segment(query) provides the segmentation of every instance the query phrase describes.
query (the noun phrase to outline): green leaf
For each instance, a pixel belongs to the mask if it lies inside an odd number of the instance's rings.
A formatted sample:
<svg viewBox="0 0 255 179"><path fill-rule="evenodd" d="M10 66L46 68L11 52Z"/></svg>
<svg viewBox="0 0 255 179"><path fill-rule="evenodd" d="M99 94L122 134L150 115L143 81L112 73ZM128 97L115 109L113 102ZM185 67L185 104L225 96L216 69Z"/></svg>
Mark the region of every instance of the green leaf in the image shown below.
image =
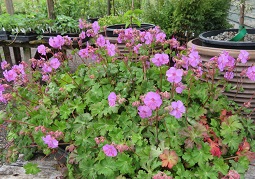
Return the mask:
<svg viewBox="0 0 255 179"><path fill-rule="evenodd" d="M40 172L41 171L38 167L38 164L33 164L35 163L28 162L28 163L24 165L25 173L28 174L36 174Z"/></svg>
<svg viewBox="0 0 255 179"><path fill-rule="evenodd" d="M213 167L209 166L209 164L207 163L203 166L198 168L198 169L195 174L195 176L196 176L200 179L218 179L218 173L215 171L214 171Z"/></svg>
<svg viewBox="0 0 255 179"><path fill-rule="evenodd" d="M113 163L115 163L113 158L109 158L110 157L106 158L107 159L101 161L101 162L96 164L95 167L97 171L98 174L103 174L105 177L110 178L114 178L114 174L117 169L115 164L114 166Z"/></svg>
<svg viewBox="0 0 255 179"><path fill-rule="evenodd" d="M226 163L225 163L223 158L220 158L214 157L213 166L214 170L220 172L224 175L226 175L228 173L229 167Z"/></svg>
<svg viewBox="0 0 255 179"><path fill-rule="evenodd" d="M249 164L250 163L247 157L246 156L242 156L241 158L240 156L237 162L233 160L228 161L231 163L232 167L229 169L236 170L239 174L243 174L248 170Z"/></svg>
<svg viewBox="0 0 255 179"><path fill-rule="evenodd" d="M121 174L132 174L130 175L134 174L134 171L135 169L132 164L132 158L128 155L124 153L122 153L118 155L116 163L117 168L119 169Z"/></svg>

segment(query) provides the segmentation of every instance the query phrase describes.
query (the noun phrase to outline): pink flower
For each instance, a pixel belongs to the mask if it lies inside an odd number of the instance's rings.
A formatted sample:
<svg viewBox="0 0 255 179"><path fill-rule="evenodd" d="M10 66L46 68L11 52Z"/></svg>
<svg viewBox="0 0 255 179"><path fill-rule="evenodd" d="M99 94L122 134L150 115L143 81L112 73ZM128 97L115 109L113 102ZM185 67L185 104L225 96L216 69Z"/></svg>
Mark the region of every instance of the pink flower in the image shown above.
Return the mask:
<svg viewBox="0 0 255 179"><path fill-rule="evenodd" d="M84 28L84 24L82 19L79 19L79 28L82 29Z"/></svg>
<svg viewBox="0 0 255 179"><path fill-rule="evenodd" d="M43 55L46 55L46 47L44 45L40 45L37 47L38 53L39 53Z"/></svg>
<svg viewBox="0 0 255 179"><path fill-rule="evenodd" d="M223 71L225 67L233 67L235 64L235 59L229 55L229 53L225 51L223 51L220 55L217 60L218 67L220 71Z"/></svg>
<svg viewBox="0 0 255 179"><path fill-rule="evenodd" d="M96 44L100 47L104 47L106 42L104 37L102 35L98 35L100 36L97 38Z"/></svg>
<svg viewBox="0 0 255 179"><path fill-rule="evenodd" d="M42 75L42 80L46 82L49 81L49 76L47 75Z"/></svg>
<svg viewBox="0 0 255 179"><path fill-rule="evenodd" d="M115 49L115 45L114 44L110 44L110 43L108 40L106 44L107 51L109 56L114 56L116 54Z"/></svg>
<svg viewBox="0 0 255 179"><path fill-rule="evenodd" d="M58 49L62 49L61 48L65 43L65 41L63 37L59 35L55 36L57 37L51 37L49 40L49 45L54 48Z"/></svg>
<svg viewBox="0 0 255 179"><path fill-rule="evenodd" d="M2 70L6 69L7 65L8 65L7 61L2 61L1 64L1 68Z"/></svg>
<svg viewBox="0 0 255 179"><path fill-rule="evenodd" d="M255 81L255 66L252 66L248 68L246 72L246 75L250 80Z"/></svg>
<svg viewBox="0 0 255 179"><path fill-rule="evenodd" d="M161 43L165 41L166 35L165 33L161 32L157 34L156 37L156 42L161 42Z"/></svg>
<svg viewBox="0 0 255 179"><path fill-rule="evenodd" d="M78 54L80 54L78 55L82 58L88 58L89 57L89 53L87 48L83 49L81 49Z"/></svg>
<svg viewBox="0 0 255 179"><path fill-rule="evenodd" d="M225 79L230 80L234 78L234 74L231 70L230 72L226 72L224 76Z"/></svg>
<svg viewBox="0 0 255 179"><path fill-rule="evenodd" d="M242 63L246 63L249 58L249 53L245 50L240 50L240 53L238 57L241 61Z"/></svg>
<svg viewBox="0 0 255 179"><path fill-rule="evenodd" d="M70 37L66 36L62 37L64 38L64 44L67 45L72 45L72 39Z"/></svg>
<svg viewBox="0 0 255 179"><path fill-rule="evenodd" d="M55 69L59 68L60 64L59 60L56 58L52 58L50 61L50 66Z"/></svg>
<svg viewBox="0 0 255 179"><path fill-rule="evenodd" d="M148 45L152 43L153 37L151 33L150 32L146 32L144 37L145 41L145 44L149 44Z"/></svg>
<svg viewBox="0 0 255 179"><path fill-rule="evenodd" d="M174 68L176 67L171 67L166 73L167 78L168 76L167 80L172 83L179 83L182 79L183 74L183 70L179 69Z"/></svg>
<svg viewBox="0 0 255 179"><path fill-rule="evenodd" d="M109 106L114 107L116 105L117 95L113 92L111 92L108 97L108 100Z"/></svg>
<svg viewBox="0 0 255 179"><path fill-rule="evenodd" d="M50 73L52 70L52 68L49 64L45 63L44 62L42 69L43 72L46 73Z"/></svg>
<svg viewBox="0 0 255 179"><path fill-rule="evenodd" d="M168 176L164 173L162 172L160 172L158 173L151 178L154 179L172 179L172 177Z"/></svg>
<svg viewBox="0 0 255 179"><path fill-rule="evenodd" d="M144 100L144 104L150 108L150 109L155 110L156 108L161 106L162 102L162 100L159 94L155 92L148 92L145 97Z"/></svg>
<svg viewBox="0 0 255 179"><path fill-rule="evenodd" d="M168 55L163 53L164 54L155 54L154 58L152 58L152 62L157 66L161 66L167 64L169 61L169 56Z"/></svg>
<svg viewBox="0 0 255 179"><path fill-rule="evenodd" d="M138 113L140 117L144 119L144 118L148 118L148 117L152 116L152 110L147 106L139 106L138 109Z"/></svg>
<svg viewBox="0 0 255 179"><path fill-rule="evenodd" d="M85 39L86 37L86 35L84 31L82 31L79 35L79 36L81 39Z"/></svg>
<svg viewBox="0 0 255 179"><path fill-rule="evenodd" d="M172 102L171 104L172 110L170 111L170 115L171 115L177 118L177 119L181 118L183 113L185 113L185 109L186 110L184 105L183 104L179 99L177 102Z"/></svg>
<svg viewBox="0 0 255 179"><path fill-rule="evenodd" d="M180 82L178 83L177 84L176 89L176 93L180 93L178 94L182 93L182 91L187 87L185 86Z"/></svg>
<svg viewBox="0 0 255 179"><path fill-rule="evenodd" d="M15 80L18 75L17 74L15 71L16 70L9 70L8 72L6 69L3 73L3 74L5 78L8 82L13 81Z"/></svg>
<svg viewBox="0 0 255 179"><path fill-rule="evenodd" d="M0 92L0 102L5 103L7 103L7 101L5 97L2 92L1 90Z"/></svg>
<svg viewBox="0 0 255 179"><path fill-rule="evenodd" d="M240 179L240 176L237 171L233 170L229 170L229 173L225 176L220 179Z"/></svg>
<svg viewBox="0 0 255 179"><path fill-rule="evenodd" d="M136 47L135 45L133 49L136 54L139 54L139 50L142 45L143 44L137 44Z"/></svg>
<svg viewBox="0 0 255 179"><path fill-rule="evenodd" d="M58 146L58 141L50 135L46 135L46 137L42 137L43 140L45 144L47 144L49 148L57 148Z"/></svg>
<svg viewBox="0 0 255 179"><path fill-rule="evenodd" d="M197 67L198 65L201 61L200 57L198 53L198 51L196 51L196 50L192 48L192 49L189 55L188 54L188 59L189 65L191 65L193 67Z"/></svg>
<svg viewBox="0 0 255 179"><path fill-rule="evenodd" d="M107 144L103 146L103 150L106 156L110 157L114 157L117 156L117 152L116 148L112 145Z"/></svg>
<svg viewBox="0 0 255 179"><path fill-rule="evenodd" d="M95 34L97 34L100 29L100 27L97 21L96 21L92 24L92 28Z"/></svg>
<svg viewBox="0 0 255 179"><path fill-rule="evenodd" d="M0 84L0 92L6 91L5 90L5 89L4 85Z"/></svg>

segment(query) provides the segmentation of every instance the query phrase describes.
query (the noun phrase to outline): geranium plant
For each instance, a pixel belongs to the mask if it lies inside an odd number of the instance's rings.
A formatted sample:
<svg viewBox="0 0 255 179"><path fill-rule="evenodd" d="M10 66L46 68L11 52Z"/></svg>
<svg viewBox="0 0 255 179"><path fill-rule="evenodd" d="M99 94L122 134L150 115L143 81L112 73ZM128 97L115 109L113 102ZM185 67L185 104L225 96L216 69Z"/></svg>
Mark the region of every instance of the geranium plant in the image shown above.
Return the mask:
<svg viewBox="0 0 255 179"><path fill-rule="evenodd" d="M126 43L126 53L120 53L116 44L112 44L103 36L99 32L98 23L88 24L80 20L79 28L87 30L82 31L83 36L92 37L91 41L84 44L79 41L80 49L74 49L83 62L73 73L70 67L75 60L72 56L62 54L61 49L72 44L71 38L59 36L50 39L49 43L56 53L43 45L38 46L38 51L42 56L41 60L30 59L31 64L22 63L11 67L5 62L1 63L4 77L1 86L0 100L6 104L6 111L1 111L1 121L7 123L9 147L5 152L5 159L10 162L16 159L18 153L23 153L28 158L32 156L34 152L42 151L45 155L49 155L63 146L68 154L67 167L67 174L68 178L172 178L224 178L237 178L244 176L249 164L254 158L254 143L255 127L254 122L249 116L243 114L243 110L249 106L249 101L240 107L225 97L222 92L232 87L228 82L235 74L235 66L239 63L244 63L250 59L246 51L241 51L238 59L232 58L226 51L206 64L202 64L199 54L194 48L190 49L180 46L176 39L165 39L165 35L158 27L143 32L130 28L118 31L118 42ZM254 81L255 67L247 67L241 74L243 78L247 77ZM45 53L53 53L53 58L45 59ZM224 80L216 80L222 73L226 74Z"/></svg>

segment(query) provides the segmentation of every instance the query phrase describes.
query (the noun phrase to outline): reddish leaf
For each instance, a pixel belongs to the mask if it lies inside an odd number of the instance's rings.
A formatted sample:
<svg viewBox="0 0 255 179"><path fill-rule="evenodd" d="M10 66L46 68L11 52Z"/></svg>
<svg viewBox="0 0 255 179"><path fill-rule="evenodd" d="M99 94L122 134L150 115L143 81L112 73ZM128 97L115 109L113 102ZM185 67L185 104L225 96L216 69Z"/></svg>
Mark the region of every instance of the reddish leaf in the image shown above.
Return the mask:
<svg viewBox="0 0 255 179"><path fill-rule="evenodd" d="M168 149L166 149L162 152L164 153L159 155L161 156L159 156L162 161L162 167L168 167L170 169L175 165L176 165L178 161L178 157L175 151L171 150L170 152Z"/></svg>

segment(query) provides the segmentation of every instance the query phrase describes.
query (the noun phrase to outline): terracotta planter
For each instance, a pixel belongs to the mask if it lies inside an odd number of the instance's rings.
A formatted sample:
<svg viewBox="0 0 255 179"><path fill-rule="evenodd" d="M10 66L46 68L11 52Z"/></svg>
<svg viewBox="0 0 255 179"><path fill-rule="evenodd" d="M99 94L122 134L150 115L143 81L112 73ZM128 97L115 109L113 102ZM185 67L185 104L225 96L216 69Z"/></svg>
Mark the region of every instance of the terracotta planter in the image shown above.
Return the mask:
<svg viewBox="0 0 255 179"><path fill-rule="evenodd" d="M199 53L203 62L205 62L209 61L211 57L217 56L224 50L229 52L232 57L237 58L241 50L237 49L228 49L224 48L208 47L202 46L202 42L198 39L195 39L188 42L187 47L190 48L194 45L195 48ZM228 92L224 92L224 93L229 99L234 101L241 106L250 99L255 92L255 82L252 81L247 78L243 78L245 79L242 79L242 84L244 91L245 92L240 92L236 93L236 90L232 90ZM239 74L246 67L250 66L255 63L255 51L253 50L247 50L247 51L250 55L250 60L245 64L238 64L237 69L236 67L237 71L234 78L229 82L234 85L233 86L237 85L238 81L240 81L240 75L236 75ZM255 108L255 98L254 98L250 101L251 103L251 109ZM255 113L252 114L252 118L255 119ZM220 76L223 78L223 75Z"/></svg>

